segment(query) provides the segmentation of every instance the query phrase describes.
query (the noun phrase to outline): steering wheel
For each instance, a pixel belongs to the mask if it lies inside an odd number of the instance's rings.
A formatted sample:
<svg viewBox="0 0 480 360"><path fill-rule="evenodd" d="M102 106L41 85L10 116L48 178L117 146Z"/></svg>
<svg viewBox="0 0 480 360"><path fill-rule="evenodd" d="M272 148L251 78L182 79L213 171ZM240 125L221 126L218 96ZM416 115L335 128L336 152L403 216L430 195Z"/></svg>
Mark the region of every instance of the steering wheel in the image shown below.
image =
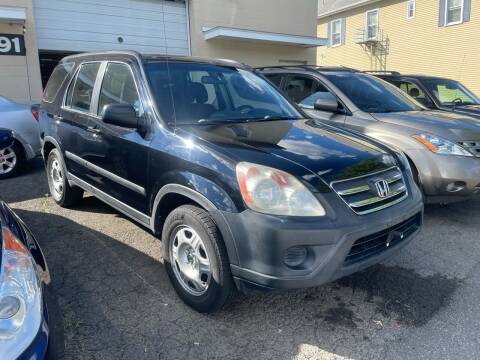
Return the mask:
<svg viewBox="0 0 480 360"><path fill-rule="evenodd" d="M255 109L254 108L254 107L250 105L242 105L237 108L236 107L236 111L238 111L243 114L246 114Z"/></svg>

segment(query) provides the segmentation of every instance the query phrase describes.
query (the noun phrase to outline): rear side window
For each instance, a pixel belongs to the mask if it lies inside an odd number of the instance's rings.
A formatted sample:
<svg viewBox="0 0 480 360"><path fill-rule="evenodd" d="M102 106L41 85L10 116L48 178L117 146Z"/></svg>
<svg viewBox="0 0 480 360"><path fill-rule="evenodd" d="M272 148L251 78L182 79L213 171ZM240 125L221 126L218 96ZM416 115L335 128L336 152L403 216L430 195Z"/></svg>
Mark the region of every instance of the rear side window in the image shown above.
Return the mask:
<svg viewBox="0 0 480 360"><path fill-rule="evenodd" d="M280 87L282 79L282 75L277 74L273 74L271 75L266 75L267 78L274 84L278 87Z"/></svg>
<svg viewBox="0 0 480 360"><path fill-rule="evenodd" d="M136 114L141 114L141 111L139 97L133 76L133 75L128 65L119 63L109 63L104 76L100 93L98 111L101 115L105 106L114 103L124 103L132 105L138 113Z"/></svg>
<svg viewBox="0 0 480 360"><path fill-rule="evenodd" d="M95 63L89 63L83 64L77 74L76 79L72 83L69 89L67 96L66 106L78 111L89 112L92 99L95 82L100 65L100 61Z"/></svg>
<svg viewBox="0 0 480 360"><path fill-rule="evenodd" d="M74 66L74 63L63 63L58 65L57 65L51 75L44 91L43 101L48 102L52 102L54 101L59 90L68 75L72 70Z"/></svg>

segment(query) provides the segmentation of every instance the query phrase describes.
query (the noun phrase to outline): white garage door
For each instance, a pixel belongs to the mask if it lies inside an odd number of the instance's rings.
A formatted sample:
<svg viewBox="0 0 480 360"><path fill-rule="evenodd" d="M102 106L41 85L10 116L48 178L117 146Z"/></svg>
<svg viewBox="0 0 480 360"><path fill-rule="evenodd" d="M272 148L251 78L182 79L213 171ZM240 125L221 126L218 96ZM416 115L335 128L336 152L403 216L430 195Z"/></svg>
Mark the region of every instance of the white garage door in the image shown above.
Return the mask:
<svg viewBox="0 0 480 360"><path fill-rule="evenodd" d="M70 51L76 52L130 49L146 53L156 53L178 55L189 55L189 40L187 11L185 1L139 0L34 0L34 9L38 46L39 50Z"/></svg>

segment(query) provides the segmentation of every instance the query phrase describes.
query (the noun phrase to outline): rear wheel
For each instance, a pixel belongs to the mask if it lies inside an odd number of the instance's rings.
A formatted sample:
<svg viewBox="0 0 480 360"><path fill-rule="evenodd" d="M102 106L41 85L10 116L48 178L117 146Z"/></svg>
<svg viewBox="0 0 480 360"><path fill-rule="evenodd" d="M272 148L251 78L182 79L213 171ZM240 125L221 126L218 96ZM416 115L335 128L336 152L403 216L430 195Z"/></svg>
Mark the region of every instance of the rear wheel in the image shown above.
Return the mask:
<svg viewBox="0 0 480 360"><path fill-rule="evenodd" d="M48 156L47 163L47 175L50 192L56 203L63 207L69 207L74 205L79 202L83 195L83 190L75 186L70 186L66 177L66 170L63 158L57 149L52 149Z"/></svg>
<svg viewBox="0 0 480 360"><path fill-rule="evenodd" d="M234 286L227 254L218 229L208 213L201 208L191 205L184 205L174 210L168 215L163 228L162 238L165 245L165 264L168 275L177 293L184 302L199 312L213 312L221 308L230 298L234 291Z"/></svg>
<svg viewBox="0 0 480 360"><path fill-rule="evenodd" d="M24 164L25 160L23 149L19 143L15 142L11 146L1 149L0 150L0 179L11 177L17 174Z"/></svg>

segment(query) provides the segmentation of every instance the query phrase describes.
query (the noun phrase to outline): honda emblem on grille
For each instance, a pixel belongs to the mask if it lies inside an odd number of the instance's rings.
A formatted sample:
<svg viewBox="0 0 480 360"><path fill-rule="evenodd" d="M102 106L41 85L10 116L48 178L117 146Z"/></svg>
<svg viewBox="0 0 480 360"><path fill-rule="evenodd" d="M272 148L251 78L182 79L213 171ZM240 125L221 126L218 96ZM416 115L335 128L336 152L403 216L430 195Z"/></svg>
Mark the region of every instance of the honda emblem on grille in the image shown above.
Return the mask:
<svg viewBox="0 0 480 360"><path fill-rule="evenodd" d="M375 189L378 195L378 197L383 198L387 197L389 195L390 191L389 185L387 181L385 180L379 180L374 183Z"/></svg>

